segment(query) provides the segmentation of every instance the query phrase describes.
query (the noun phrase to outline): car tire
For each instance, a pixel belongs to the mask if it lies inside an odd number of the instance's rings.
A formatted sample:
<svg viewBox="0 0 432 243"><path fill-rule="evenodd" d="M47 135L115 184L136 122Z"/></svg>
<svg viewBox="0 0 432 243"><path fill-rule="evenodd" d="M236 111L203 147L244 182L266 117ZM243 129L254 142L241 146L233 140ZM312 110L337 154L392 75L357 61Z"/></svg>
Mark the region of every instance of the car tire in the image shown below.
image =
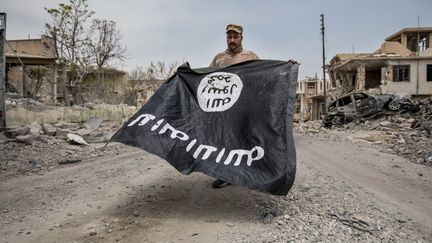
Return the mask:
<svg viewBox="0 0 432 243"><path fill-rule="evenodd" d="M389 102L388 107L390 110L394 111L398 111L400 109L401 105L398 101L394 100L393 100Z"/></svg>

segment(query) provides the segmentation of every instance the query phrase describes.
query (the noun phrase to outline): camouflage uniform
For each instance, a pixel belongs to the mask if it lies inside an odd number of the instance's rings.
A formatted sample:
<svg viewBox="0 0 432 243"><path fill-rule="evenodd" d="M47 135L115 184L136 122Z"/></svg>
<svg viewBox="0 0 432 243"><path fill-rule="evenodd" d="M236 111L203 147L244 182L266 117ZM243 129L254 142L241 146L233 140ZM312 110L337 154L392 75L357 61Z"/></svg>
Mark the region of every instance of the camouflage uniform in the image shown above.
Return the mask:
<svg viewBox="0 0 432 243"><path fill-rule="evenodd" d="M222 52L216 55L213 60L210 66L223 66L230 65L246 61L259 59L259 58L254 52L247 50L241 50L240 52L236 53L231 53L227 51Z"/></svg>
<svg viewBox="0 0 432 243"><path fill-rule="evenodd" d="M225 51L220 53L215 56L210 66L225 66L234 64L251 60L254 60L259 59L257 55L253 52L248 50L243 49L241 43L237 48L236 50L232 51L229 50L229 48ZM226 32L230 31L231 30L236 32L242 35L243 31L243 29L241 26L233 24L229 24L226 28Z"/></svg>
<svg viewBox="0 0 432 243"><path fill-rule="evenodd" d="M243 49L241 43L236 49L231 51L228 47L227 50L216 55L210 65L210 67L215 66L225 66L234 64L251 60L259 59L257 55L254 52ZM226 28L227 33L231 30L236 32L242 35L243 29L240 25L230 24ZM218 179L212 183L213 188L221 188L231 184L223 180Z"/></svg>

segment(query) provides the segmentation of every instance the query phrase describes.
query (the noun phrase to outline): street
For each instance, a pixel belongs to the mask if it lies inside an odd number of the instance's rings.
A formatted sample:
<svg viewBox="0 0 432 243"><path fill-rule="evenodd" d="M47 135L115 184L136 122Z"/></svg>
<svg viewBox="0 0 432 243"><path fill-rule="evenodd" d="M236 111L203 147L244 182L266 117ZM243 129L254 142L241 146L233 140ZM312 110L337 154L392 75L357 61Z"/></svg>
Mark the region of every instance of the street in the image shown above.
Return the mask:
<svg viewBox="0 0 432 243"><path fill-rule="evenodd" d="M301 242L320 241L329 242L376 241L431 242L432 236L432 168L410 162L399 156L380 152L370 144L338 142L297 133L295 137L297 156L297 172L295 184L286 197L278 197L234 186L217 189L210 188L213 178L197 173L187 176L180 174L166 162L146 152L130 147L123 147L120 153L87 160L74 164L69 164L41 174L25 175L4 178L0 179L0 228L1 242L275 242Z"/></svg>

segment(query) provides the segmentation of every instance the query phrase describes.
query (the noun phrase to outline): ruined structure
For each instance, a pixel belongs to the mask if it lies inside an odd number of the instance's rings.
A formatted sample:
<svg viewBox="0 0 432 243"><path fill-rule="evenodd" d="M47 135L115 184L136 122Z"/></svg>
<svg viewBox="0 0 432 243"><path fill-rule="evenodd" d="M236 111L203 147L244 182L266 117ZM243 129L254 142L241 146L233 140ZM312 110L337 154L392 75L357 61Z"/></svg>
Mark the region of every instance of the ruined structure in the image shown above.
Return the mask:
<svg viewBox="0 0 432 243"><path fill-rule="evenodd" d="M156 91L165 81L166 80L160 79L129 79L128 82L128 90L125 91L129 94L129 96L126 103L132 105L136 105L134 106L140 107L147 102L150 98Z"/></svg>
<svg viewBox="0 0 432 243"><path fill-rule="evenodd" d="M314 120L321 119L321 117L324 113L324 97L323 93L324 87L323 80L316 77L307 77L302 80L298 80L296 90L296 106L295 115L297 120ZM327 84L327 91L330 86L328 81Z"/></svg>
<svg viewBox="0 0 432 243"><path fill-rule="evenodd" d="M57 93L57 77L56 73L57 68L56 61L58 58L53 39L43 35L41 38L35 39L7 40L9 44L5 45L6 67L6 80L7 90L18 93L22 97L31 97L38 92L42 85L42 78L46 78L51 87L44 87L49 90L52 96L56 97ZM53 70L50 75L42 75L47 70L41 70L41 67L52 67L49 69Z"/></svg>
<svg viewBox="0 0 432 243"><path fill-rule="evenodd" d="M337 54L330 62L329 70L329 74L332 86L329 95L334 99L351 92L358 91L365 91L372 94L385 94L389 93L398 94L406 94L418 97L423 97L432 95L432 27L424 27L420 28L405 28L387 37L379 49L372 53Z"/></svg>
<svg viewBox="0 0 432 243"><path fill-rule="evenodd" d="M128 73L124 71L108 68L99 69L91 68L81 68L79 74L73 72L65 65L60 64L54 42L52 38L42 35L39 39L31 39L9 40L6 46L6 84L8 93L16 93L19 97L32 98L42 101L52 103L62 102L69 103L82 103L99 101L111 104L116 104L123 103L129 94L126 93L128 84Z"/></svg>

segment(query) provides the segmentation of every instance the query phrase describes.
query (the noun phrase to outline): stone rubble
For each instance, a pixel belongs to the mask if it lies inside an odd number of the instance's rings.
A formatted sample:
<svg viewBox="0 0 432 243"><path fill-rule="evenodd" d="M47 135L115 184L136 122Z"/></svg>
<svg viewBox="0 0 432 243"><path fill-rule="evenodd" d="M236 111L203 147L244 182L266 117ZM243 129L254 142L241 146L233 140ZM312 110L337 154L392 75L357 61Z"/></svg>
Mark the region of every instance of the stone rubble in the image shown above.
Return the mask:
<svg viewBox="0 0 432 243"><path fill-rule="evenodd" d="M424 105L418 113L414 114L410 114L405 112L397 113L388 113L380 117L373 119L352 122L344 125L338 126L333 125L331 129L323 128L320 121L310 121L303 123L295 123L294 128L296 132L312 136L327 138L331 140L343 140L355 143L362 141L370 143L380 148L382 152L397 154L408 159L412 162L426 165L432 168L432 97L421 101Z"/></svg>
<svg viewBox="0 0 432 243"><path fill-rule="evenodd" d="M26 126L11 126L6 129L4 134L0 134L0 149L3 153L0 157L0 171L6 176L12 176L22 174L43 173L51 170L58 166L65 166L73 161L81 162L92 158L106 155L111 156L119 153L119 148L124 148L127 146L117 143L110 143L109 146L105 146L111 137L114 131L118 130L118 124L113 122L106 121L96 118L89 118L93 123L86 128L80 123L71 123L59 121L53 124L49 123L40 124L37 120Z"/></svg>

